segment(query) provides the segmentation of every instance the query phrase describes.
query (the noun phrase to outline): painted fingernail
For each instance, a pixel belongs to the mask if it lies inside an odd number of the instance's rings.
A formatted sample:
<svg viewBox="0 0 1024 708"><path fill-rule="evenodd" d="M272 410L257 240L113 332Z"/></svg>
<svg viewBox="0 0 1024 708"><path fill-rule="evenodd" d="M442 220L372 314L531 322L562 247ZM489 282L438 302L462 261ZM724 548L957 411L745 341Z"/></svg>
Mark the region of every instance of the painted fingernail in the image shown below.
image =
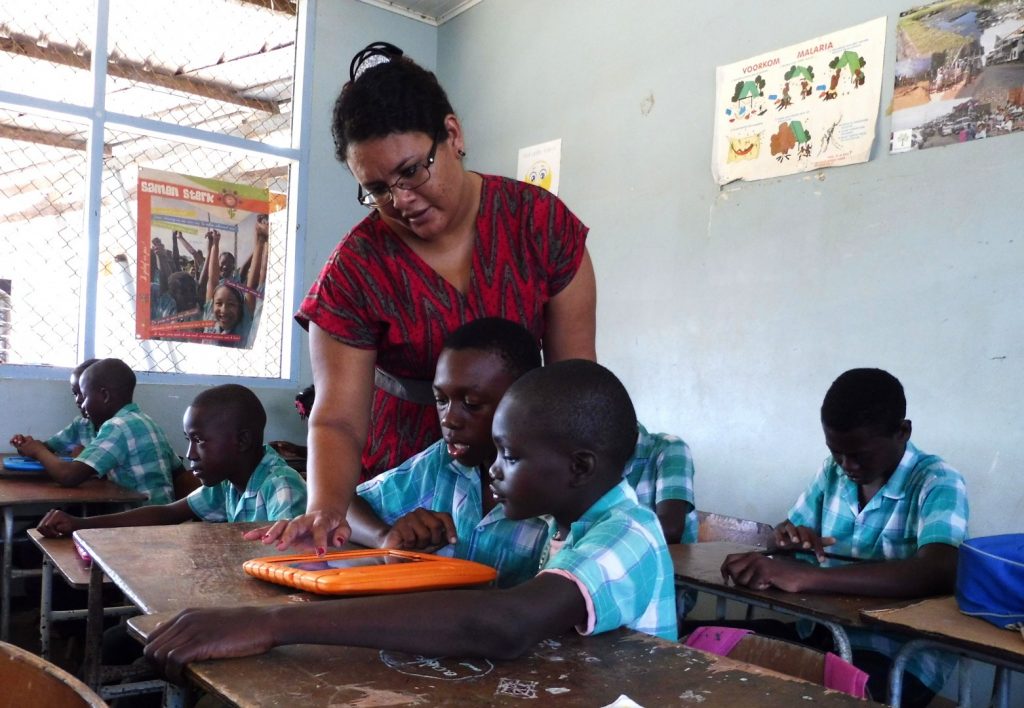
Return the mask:
<svg viewBox="0 0 1024 708"><path fill-rule="evenodd" d="M317 546L316 551L317 556L321 556L325 555L326 551L326 548L322 547L318 547Z"/></svg>

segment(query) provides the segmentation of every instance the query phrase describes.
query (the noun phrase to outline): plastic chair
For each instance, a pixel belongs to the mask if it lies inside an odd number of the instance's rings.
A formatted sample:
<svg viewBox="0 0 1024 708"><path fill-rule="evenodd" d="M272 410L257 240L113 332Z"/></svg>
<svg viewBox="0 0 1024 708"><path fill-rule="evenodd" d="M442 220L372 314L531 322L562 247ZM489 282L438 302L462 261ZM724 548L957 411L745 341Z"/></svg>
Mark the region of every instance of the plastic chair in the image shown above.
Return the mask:
<svg viewBox="0 0 1024 708"><path fill-rule="evenodd" d="M749 630L734 628L709 626L699 628L689 635L684 642L686 646L762 667L788 675L863 699L868 698L867 688L868 674L830 652L826 653L795 643L772 637L754 634Z"/></svg>
<svg viewBox="0 0 1024 708"><path fill-rule="evenodd" d="M87 707L98 708L107 706L100 696L70 674L42 658L9 643L0 642L0 708L19 708L30 705L37 708L64 708Z"/></svg>

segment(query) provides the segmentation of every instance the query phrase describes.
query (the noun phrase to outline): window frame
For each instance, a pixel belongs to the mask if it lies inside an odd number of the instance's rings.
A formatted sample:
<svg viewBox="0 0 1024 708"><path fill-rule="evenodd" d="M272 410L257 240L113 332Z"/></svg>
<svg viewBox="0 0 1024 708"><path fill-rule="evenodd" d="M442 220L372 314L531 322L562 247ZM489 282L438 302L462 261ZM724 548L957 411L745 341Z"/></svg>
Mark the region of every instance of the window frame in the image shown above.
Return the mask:
<svg viewBox="0 0 1024 708"><path fill-rule="evenodd" d="M82 274L78 329L79 362L95 356L97 298L98 288L104 133L107 128L128 130L195 146L204 146L277 158L289 162L287 251L284 312L293 311L305 292L301 289L305 248L297 233L306 222L310 122L314 50L313 42L317 0L296 0L296 57L293 87L292 124L290 147L282 147L199 129L106 110L107 70L110 0L95 0L95 27L90 69L92 84L91 106L64 102L0 90L0 107L28 111L79 124L87 128L85 198L83 202L86 249ZM281 373L277 378L242 376L233 377L233 382L263 388L293 388L299 378L300 328L292 327L289 335L282 336ZM0 379L39 380L65 380L72 367L3 363L0 367ZM138 371L137 376L139 383L172 383L182 385L222 383L224 377L216 375Z"/></svg>

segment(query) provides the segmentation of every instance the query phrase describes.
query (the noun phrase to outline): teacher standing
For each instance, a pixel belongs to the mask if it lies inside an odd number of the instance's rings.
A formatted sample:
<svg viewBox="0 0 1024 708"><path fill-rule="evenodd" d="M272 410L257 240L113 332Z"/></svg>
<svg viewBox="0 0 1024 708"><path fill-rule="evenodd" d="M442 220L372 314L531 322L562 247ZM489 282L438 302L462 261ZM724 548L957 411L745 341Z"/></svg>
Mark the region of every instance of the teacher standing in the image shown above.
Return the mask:
<svg viewBox="0 0 1024 708"><path fill-rule="evenodd" d="M431 382L445 336L462 324L486 316L504 317L526 326L542 344L546 363L572 358L595 359L595 277L585 243L588 229L559 199L543 189L510 179L465 170L466 142L461 124L436 77L384 42L368 46L353 59L350 76L335 104L332 127L338 159L345 163L359 184L357 199L371 212L341 240L302 303L295 319L308 330L316 399L309 419L308 500L307 514L250 534L283 548L298 542L320 551L348 539L347 510L357 482L397 465L441 437Z"/></svg>

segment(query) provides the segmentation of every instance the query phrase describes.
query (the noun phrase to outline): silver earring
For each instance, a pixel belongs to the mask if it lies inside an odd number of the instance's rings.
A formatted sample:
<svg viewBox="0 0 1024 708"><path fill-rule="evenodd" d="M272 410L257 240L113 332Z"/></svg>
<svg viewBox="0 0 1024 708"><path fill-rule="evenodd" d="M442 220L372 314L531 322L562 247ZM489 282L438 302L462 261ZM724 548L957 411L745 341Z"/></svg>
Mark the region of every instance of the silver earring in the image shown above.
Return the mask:
<svg viewBox="0 0 1024 708"><path fill-rule="evenodd" d="M456 151L460 159L465 158L467 153L464 150L460 149Z"/></svg>

